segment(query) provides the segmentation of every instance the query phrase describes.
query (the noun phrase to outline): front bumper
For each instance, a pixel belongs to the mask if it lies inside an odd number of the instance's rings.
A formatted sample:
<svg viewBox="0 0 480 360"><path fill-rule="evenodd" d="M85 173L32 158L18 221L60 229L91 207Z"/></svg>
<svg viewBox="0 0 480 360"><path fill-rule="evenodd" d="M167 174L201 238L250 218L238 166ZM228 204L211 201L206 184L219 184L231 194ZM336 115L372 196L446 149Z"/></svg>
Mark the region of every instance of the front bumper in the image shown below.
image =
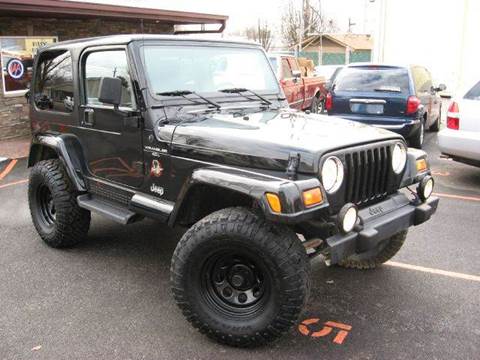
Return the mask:
<svg viewBox="0 0 480 360"><path fill-rule="evenodd" d="M359 211L360 223L356 225L354 231L346 234L337 234L326 239L328 247L328 260L330 264L334 264L356 253L363 253L373 249L378 246L381 242L401 231L407 229L411 226L418 225L428 220L435 212L438 205L439 199L435 197L430 197L427 201L423 203L418 200L410 201L407 196L401 193L397 193L383 201L372 205Z"/></svg>

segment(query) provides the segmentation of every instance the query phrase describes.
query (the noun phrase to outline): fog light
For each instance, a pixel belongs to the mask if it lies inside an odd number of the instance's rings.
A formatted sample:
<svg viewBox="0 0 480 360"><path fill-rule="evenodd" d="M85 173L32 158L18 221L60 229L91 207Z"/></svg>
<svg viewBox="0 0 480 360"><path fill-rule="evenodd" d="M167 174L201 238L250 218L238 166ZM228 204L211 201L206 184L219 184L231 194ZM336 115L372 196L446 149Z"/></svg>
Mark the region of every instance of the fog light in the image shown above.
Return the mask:
<svg viewBox="0 0 480 360"><path fill-rule="evenodd" d="M423 178L419 184L417 189L417 193L419 197L422 201L426 201L431 195L433 191L434 183L433 177L427 176Z"/></svg>
<svg viewBox="0 0 480 360"><path fill-rule="evenodd" d="M354 204L348 203L341 208L337 216L337 224L340 229L345 233L352 231L357 221L358 215L358 211Z"/></svg>

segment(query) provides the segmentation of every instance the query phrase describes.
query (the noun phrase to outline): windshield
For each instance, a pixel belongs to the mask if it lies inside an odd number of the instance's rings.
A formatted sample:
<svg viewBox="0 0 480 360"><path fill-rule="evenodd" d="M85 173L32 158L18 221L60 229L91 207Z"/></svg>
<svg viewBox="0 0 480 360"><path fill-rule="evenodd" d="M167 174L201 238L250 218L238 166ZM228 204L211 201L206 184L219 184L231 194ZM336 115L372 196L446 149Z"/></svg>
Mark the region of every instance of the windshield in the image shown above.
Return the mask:
<svg viewBox="0 0 480 360"><path fill-rule="evenodd" d="M370 66L366 67L345 67L338 75L335 82L335 91L355 91L370 92L377 91L409 93L409 78L407 69L401 68L387 67Z"/></svg>
<svg viewBox="0 0 480 360"><path fill-rule="evenodd" d="M256 91L263 91L273 93L279 93L277 81L266 56L260 49L226 47L170 46L147 46L143 47L144 61L148 79L154 93L170 92L177 90L186 90L201 93L209 93L228 88L246 88Z"/></svg>

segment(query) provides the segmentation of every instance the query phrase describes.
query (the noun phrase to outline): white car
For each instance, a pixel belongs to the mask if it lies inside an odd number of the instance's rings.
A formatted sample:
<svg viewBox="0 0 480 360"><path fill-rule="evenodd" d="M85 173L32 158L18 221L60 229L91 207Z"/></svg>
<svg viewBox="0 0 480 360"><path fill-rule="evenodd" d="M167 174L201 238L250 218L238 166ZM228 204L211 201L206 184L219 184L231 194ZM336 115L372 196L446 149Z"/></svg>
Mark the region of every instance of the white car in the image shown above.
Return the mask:
<svg viewBox="0 0 480 360"><path fill-rule="evenodd" d="M439 146L442 153L449 156L455 160L461 162L471 165L480 167L480 80L461 97L456 98L452 101L448 109L447 118L447 127L438 133Z"/></svg>

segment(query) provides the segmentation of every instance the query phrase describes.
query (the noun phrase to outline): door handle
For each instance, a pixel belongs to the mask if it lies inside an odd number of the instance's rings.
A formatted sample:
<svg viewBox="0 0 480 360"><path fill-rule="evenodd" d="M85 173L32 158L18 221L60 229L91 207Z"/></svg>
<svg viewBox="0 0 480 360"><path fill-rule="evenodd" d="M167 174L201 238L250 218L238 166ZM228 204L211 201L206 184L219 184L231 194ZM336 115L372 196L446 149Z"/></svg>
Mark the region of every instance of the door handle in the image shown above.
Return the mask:
<svg viewBox="0 0 480 360"><path fill-rule="evenodd" d="M92 108L85 108L84 113L83 125L91 127L93 127L95 123L94 109Z"/></svg>

